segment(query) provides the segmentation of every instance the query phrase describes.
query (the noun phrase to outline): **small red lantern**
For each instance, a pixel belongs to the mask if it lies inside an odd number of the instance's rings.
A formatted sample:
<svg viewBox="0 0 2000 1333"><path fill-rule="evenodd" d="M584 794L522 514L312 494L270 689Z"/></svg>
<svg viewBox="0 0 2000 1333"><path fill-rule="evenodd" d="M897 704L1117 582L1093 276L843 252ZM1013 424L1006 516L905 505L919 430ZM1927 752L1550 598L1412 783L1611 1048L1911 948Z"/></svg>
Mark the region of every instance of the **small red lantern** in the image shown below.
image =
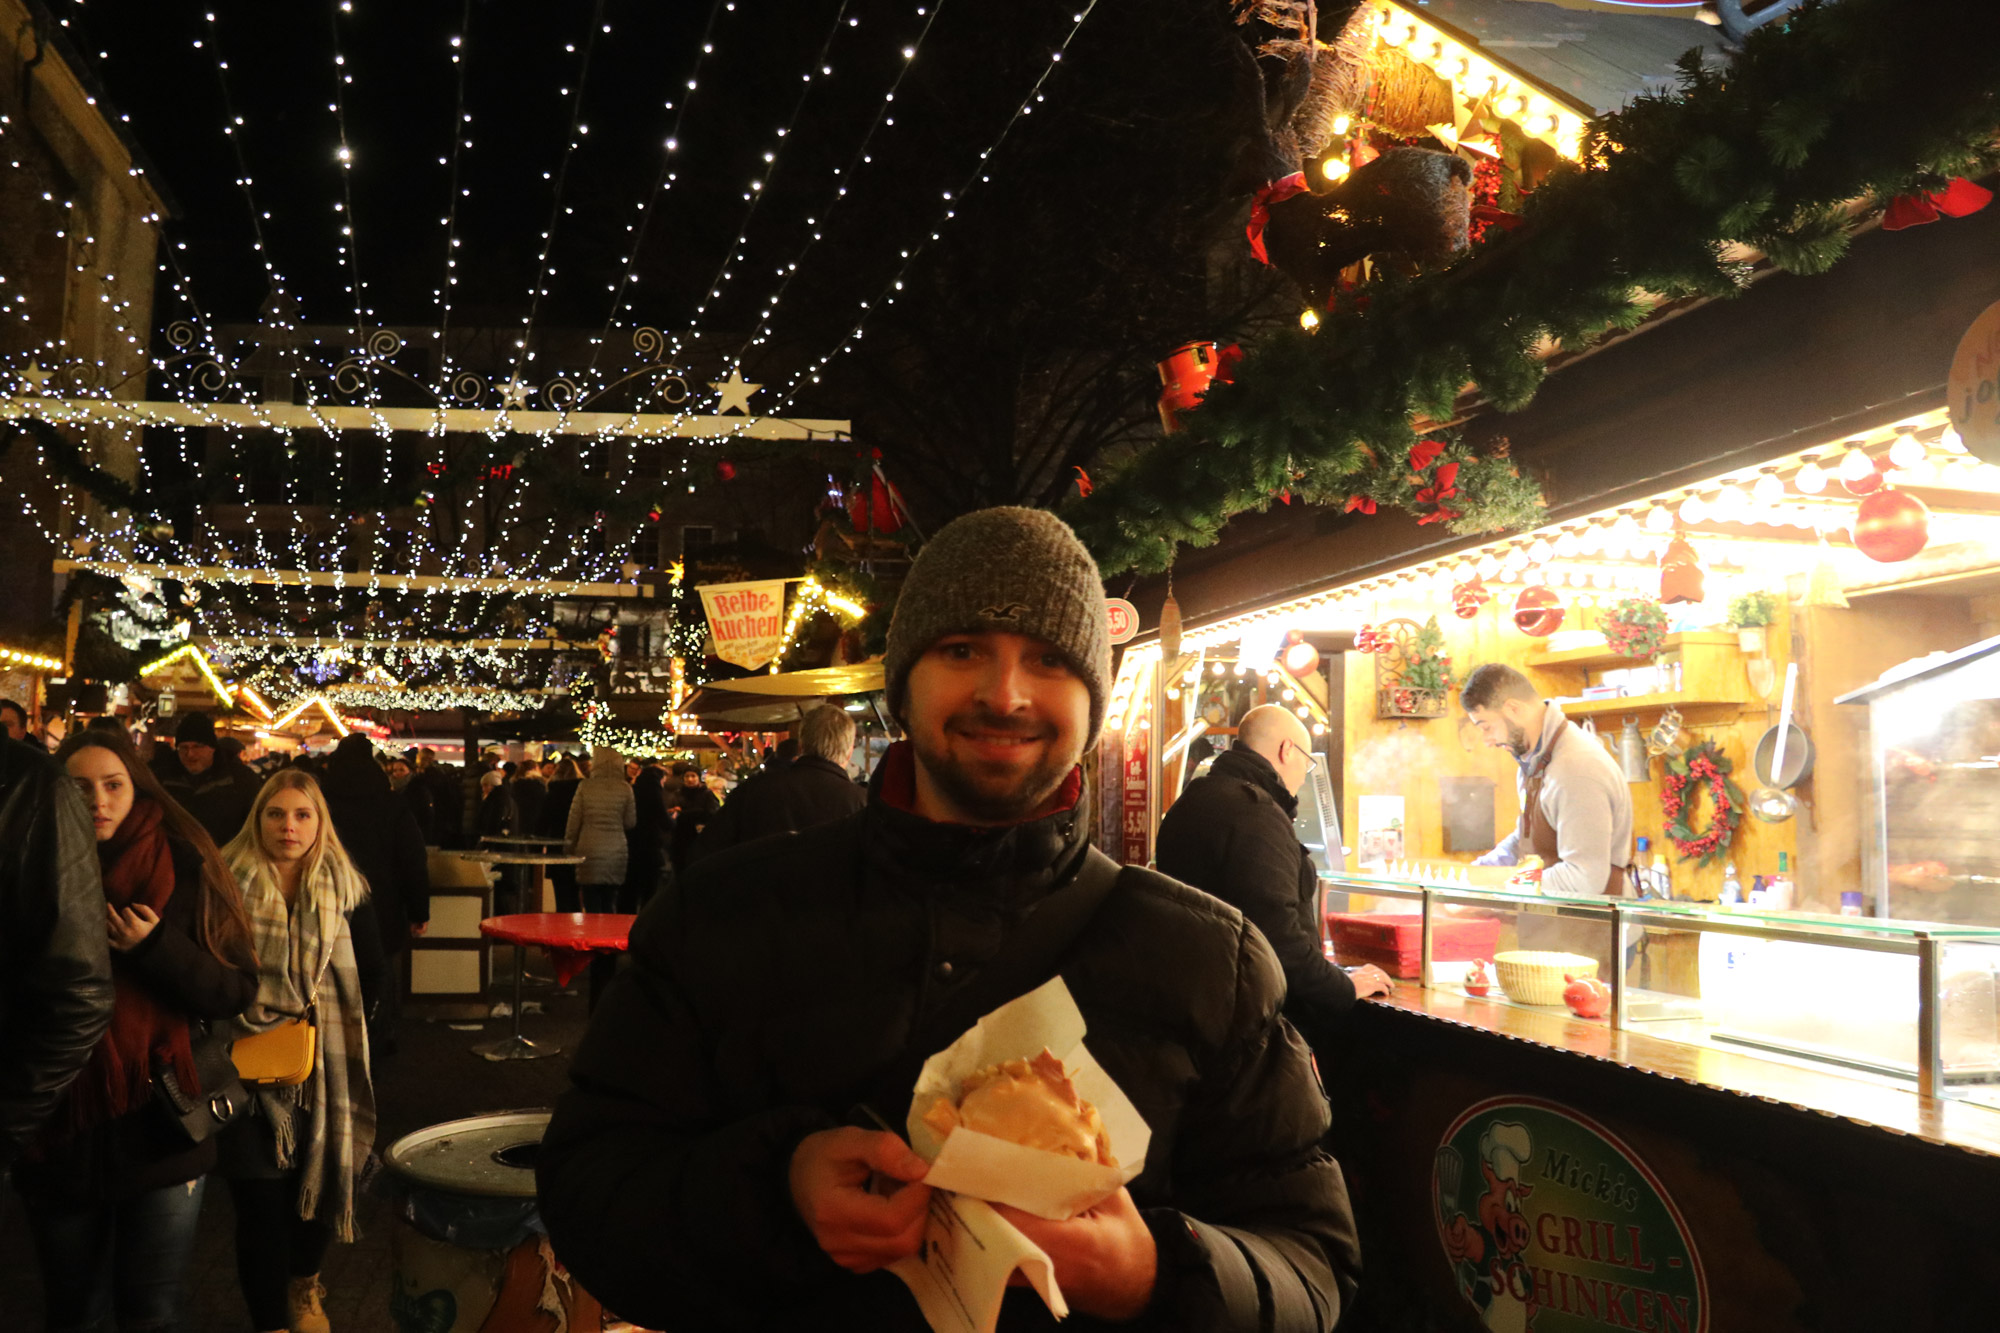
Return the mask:
<svg viewBox="0 0 2000 1333"><path fill-rule="evenodd" d="M1180 428L1179 414L1195 408L1216 378L1230 383L1230 367L1242 354L1236 347L1219 349L1214 342L1191 342L1177 349L1156 365L1163 385L1157 404L1166 434L1176 434Z"/></svg>
<svg viewBox="0 0 2000 1333"><path fill-rule="evenodd" d="M1534 585L1524 589L1517 599L1514 611L1514 622L1520 630L1531 637L1544 638L1556 631L1563 623L1565 610L1558 595L1545 585Z"/></svg>
<svg viewBox="0 0 2000 1333"><path fill-rule="evenodd" d="M1921 500L1903 491L1891 488L1866 496L1857 507L1852 533L1855 546L1871 559L1884 564L1909 560L1927 546L1930 511Z"/></svg>

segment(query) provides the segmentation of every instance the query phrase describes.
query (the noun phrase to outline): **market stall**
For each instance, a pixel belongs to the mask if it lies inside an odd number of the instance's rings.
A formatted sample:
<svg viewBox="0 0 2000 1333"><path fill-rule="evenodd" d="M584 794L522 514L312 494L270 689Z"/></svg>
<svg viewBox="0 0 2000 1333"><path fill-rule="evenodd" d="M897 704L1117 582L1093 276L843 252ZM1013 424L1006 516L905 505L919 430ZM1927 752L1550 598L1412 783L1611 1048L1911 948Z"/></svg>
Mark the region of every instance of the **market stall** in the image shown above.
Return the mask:
<svg viewBox="0 0 2000 1333"><path fill-rule="evenodd" d="M1973 1326L1994 1247L1954 1221L1955 1208L2000 1183L2000 887L1988 844L2000 653L2000 468L1980 460L1940 408L1429 559L1182 626L1176 608L1120 661L1099 773L1129 861L1149 860L1156 822L1251 707L1274 702L1295 710L1323 757L1301 799L1300 840L1315 846L1340 961L1379 963L1399 979L1394 996L1361 1009L1335 1079L1344 1149L1371 1248L1376 1327L1757 1329ZM1511 868L1474 866L1520 819L1515 759L1467 725L1456 692L1471 667L1492 661L1517 668L1619 767L1631 799L1643 898L1551 900Z"/></svg>

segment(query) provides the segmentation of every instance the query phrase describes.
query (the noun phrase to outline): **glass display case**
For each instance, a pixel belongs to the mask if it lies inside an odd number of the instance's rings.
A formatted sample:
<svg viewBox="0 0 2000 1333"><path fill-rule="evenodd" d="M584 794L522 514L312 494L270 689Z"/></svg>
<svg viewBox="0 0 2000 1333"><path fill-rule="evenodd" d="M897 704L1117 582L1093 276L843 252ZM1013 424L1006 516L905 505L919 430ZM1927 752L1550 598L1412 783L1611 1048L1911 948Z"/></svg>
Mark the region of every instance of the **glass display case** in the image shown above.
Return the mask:
<svg viewBox="0 0 2000 1333"><path fill-rule="evenodd" d="M1367 911L1329 916L1330 950L1341 963L1374 962L1425 986L1481 1001L1591 1019L1661 1039L1774 1058L1915 1086L1926 1095L1961 1097L2000 1107L2000 928L1749 909L1704 903L1542 897L1539 893L1350 873L1325 876L1327 885ZM1393 958L1382 951L1399 935L1402 951Z"/></svg>
<svg viewBox="0 0 2000 1333"><path fill-rule="evenodd" d="M2000 636L1954 652L1915 659L1890 670L1877 682L1842 696L1836 702L1866 707L1869 762L1863 776L1863 882L1866 910L1879 917L2000 927Z"/></svg>

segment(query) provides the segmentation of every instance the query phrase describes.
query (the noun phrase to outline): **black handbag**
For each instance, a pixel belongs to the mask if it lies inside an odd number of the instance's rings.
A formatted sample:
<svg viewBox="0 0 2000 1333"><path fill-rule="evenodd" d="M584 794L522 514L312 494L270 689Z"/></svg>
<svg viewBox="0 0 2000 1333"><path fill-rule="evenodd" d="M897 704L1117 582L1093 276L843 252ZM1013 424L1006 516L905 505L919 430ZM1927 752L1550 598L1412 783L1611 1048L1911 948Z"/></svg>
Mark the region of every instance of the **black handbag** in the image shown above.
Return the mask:
<svg viewBox="0 0 2000 1333"><path fill-rule="evenodd" d="M155 1100L165 1114L192 1143L200 1144L249 1109L251 1094L239 1078L230 1056L232 1042L225 1027L197 1018L189 1023L190 1047L201 1092L194 1095L181 1088L179 1078L169 1063L157 1066L154 1076Z"/></svg>

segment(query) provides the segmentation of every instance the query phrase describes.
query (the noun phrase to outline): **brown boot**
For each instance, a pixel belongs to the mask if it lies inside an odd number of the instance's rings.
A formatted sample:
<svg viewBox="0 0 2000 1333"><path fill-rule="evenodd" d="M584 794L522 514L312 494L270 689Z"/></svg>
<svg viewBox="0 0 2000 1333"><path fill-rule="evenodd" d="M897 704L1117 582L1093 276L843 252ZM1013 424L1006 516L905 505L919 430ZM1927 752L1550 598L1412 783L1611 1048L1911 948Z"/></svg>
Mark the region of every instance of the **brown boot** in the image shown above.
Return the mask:
<svg viewBox="0 0 2000 1333"><path fill-rule="evenodd" d="M318 1274L291 1279L288 1291L288 1306L290 1313L290 1333L330 1333L331 1326L322 1305L322 1299L326 1293L325 1287L320 1283Z"/></svg>

